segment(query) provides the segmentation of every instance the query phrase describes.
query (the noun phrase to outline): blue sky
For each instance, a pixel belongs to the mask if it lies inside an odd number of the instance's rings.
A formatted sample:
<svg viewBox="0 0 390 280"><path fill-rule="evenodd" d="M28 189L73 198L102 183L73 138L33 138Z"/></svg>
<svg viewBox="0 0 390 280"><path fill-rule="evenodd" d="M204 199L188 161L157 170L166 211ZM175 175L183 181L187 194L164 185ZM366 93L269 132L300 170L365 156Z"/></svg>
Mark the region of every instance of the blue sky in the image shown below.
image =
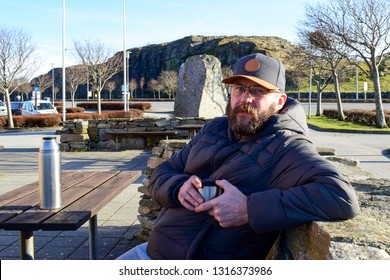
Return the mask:
<svg viewBox="0 0 390 280"><path fill-rule="evenodd" d="M304 5L309 0L178 0L126 0L126 47L129 48L173 41L191 35L236 35L277 36L292 41L296 41L296 27L298 22L304 14ZM21 28L30 34L37 45L38 53L42 61L42 67L38 70L38 74L51 70L51 62L56 67L62 67L62 0L0 0L1 13L0 26L10 28ZM71 49L74 41L91 40L98 40L104 43L113 53L123 50L123 0L65 0L65 26L66 48ZM70 55L66 55L66 66L73 64Z"/></svg>

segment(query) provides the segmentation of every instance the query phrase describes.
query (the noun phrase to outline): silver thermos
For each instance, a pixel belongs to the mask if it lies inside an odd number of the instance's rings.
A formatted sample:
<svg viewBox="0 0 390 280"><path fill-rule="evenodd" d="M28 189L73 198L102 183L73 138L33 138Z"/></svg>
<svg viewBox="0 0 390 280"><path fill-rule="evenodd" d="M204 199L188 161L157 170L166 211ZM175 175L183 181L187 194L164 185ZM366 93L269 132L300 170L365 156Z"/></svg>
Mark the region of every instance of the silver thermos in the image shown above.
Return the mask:
<svg viewBox="0 0 390 280"><path fill-rule="evenodd" d="M56 140L56 137L43 137L39 150L38 161L39 188L40 194L40 209L56 209L61 207L62 200L61 197L61 162L59 145Z"/></svg>

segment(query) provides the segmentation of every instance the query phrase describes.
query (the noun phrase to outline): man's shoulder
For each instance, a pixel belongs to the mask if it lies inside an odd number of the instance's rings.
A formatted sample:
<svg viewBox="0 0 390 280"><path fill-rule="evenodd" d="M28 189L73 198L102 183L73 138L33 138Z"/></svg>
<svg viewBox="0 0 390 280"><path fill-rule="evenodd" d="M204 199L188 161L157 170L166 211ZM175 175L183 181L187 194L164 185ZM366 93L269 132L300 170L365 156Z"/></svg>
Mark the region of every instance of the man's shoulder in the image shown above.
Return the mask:
<svg viewBox="0 0 390 280"><path fill-rule="evenodd" d="M210 121L205 124L202 130L204 134L207 133L215 134L226 137L226 134L228 130L229 125L227 117L217 117Z"/></svg>
<svg viewBox="0 0 390 280"><path fill-rule="evenodd" d="M208 129L217 128L225 128L225 130L228 126L228 121L227 117L217 117L210 121L211 122L207 123L207 127Z"/></svg>

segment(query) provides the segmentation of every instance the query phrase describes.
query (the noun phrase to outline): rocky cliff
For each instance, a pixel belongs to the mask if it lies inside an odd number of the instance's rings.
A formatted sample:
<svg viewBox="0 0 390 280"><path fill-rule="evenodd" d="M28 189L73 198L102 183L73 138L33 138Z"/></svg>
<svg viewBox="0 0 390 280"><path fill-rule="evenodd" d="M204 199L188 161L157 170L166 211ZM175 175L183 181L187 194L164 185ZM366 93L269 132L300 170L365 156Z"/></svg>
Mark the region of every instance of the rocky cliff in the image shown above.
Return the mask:
<svg viewBox="0 0 390 280"><path fill-rule="evenodd" d="M240 57L251 53L258 52L264 53L284 60L288 50L294 47L289 41L276 37L253 36L249 37L239 36L189 36L175 41L167 43L150 45L138 48L129 49L131 52L129 60L130 64L130 77L138 80L144 76L146 82L152 78L157 78L161 71L168 70L173 70L178 72L181 65L187 58L195 55L206 54L216 56L221 62L221 68L227 65L231 65ZM120 73L117 74L118 79L124 74ZM122 51L114 55L122 55Z"/></svg>

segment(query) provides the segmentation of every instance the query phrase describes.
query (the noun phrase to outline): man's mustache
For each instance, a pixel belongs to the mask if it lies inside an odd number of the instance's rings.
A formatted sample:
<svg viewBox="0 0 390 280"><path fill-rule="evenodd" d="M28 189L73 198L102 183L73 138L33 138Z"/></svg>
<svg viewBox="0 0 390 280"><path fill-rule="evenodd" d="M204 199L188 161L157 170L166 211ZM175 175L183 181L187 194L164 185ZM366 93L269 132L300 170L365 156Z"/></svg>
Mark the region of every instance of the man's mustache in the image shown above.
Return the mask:
<svg viewBox="0 0 390 280"><path fill-rule="evenodd" d="M234 113L236 114L241 112L248 113L253 115L256 111L256 109L253 105L249 104L242 104L238 106L234 109Z"/></svg>

